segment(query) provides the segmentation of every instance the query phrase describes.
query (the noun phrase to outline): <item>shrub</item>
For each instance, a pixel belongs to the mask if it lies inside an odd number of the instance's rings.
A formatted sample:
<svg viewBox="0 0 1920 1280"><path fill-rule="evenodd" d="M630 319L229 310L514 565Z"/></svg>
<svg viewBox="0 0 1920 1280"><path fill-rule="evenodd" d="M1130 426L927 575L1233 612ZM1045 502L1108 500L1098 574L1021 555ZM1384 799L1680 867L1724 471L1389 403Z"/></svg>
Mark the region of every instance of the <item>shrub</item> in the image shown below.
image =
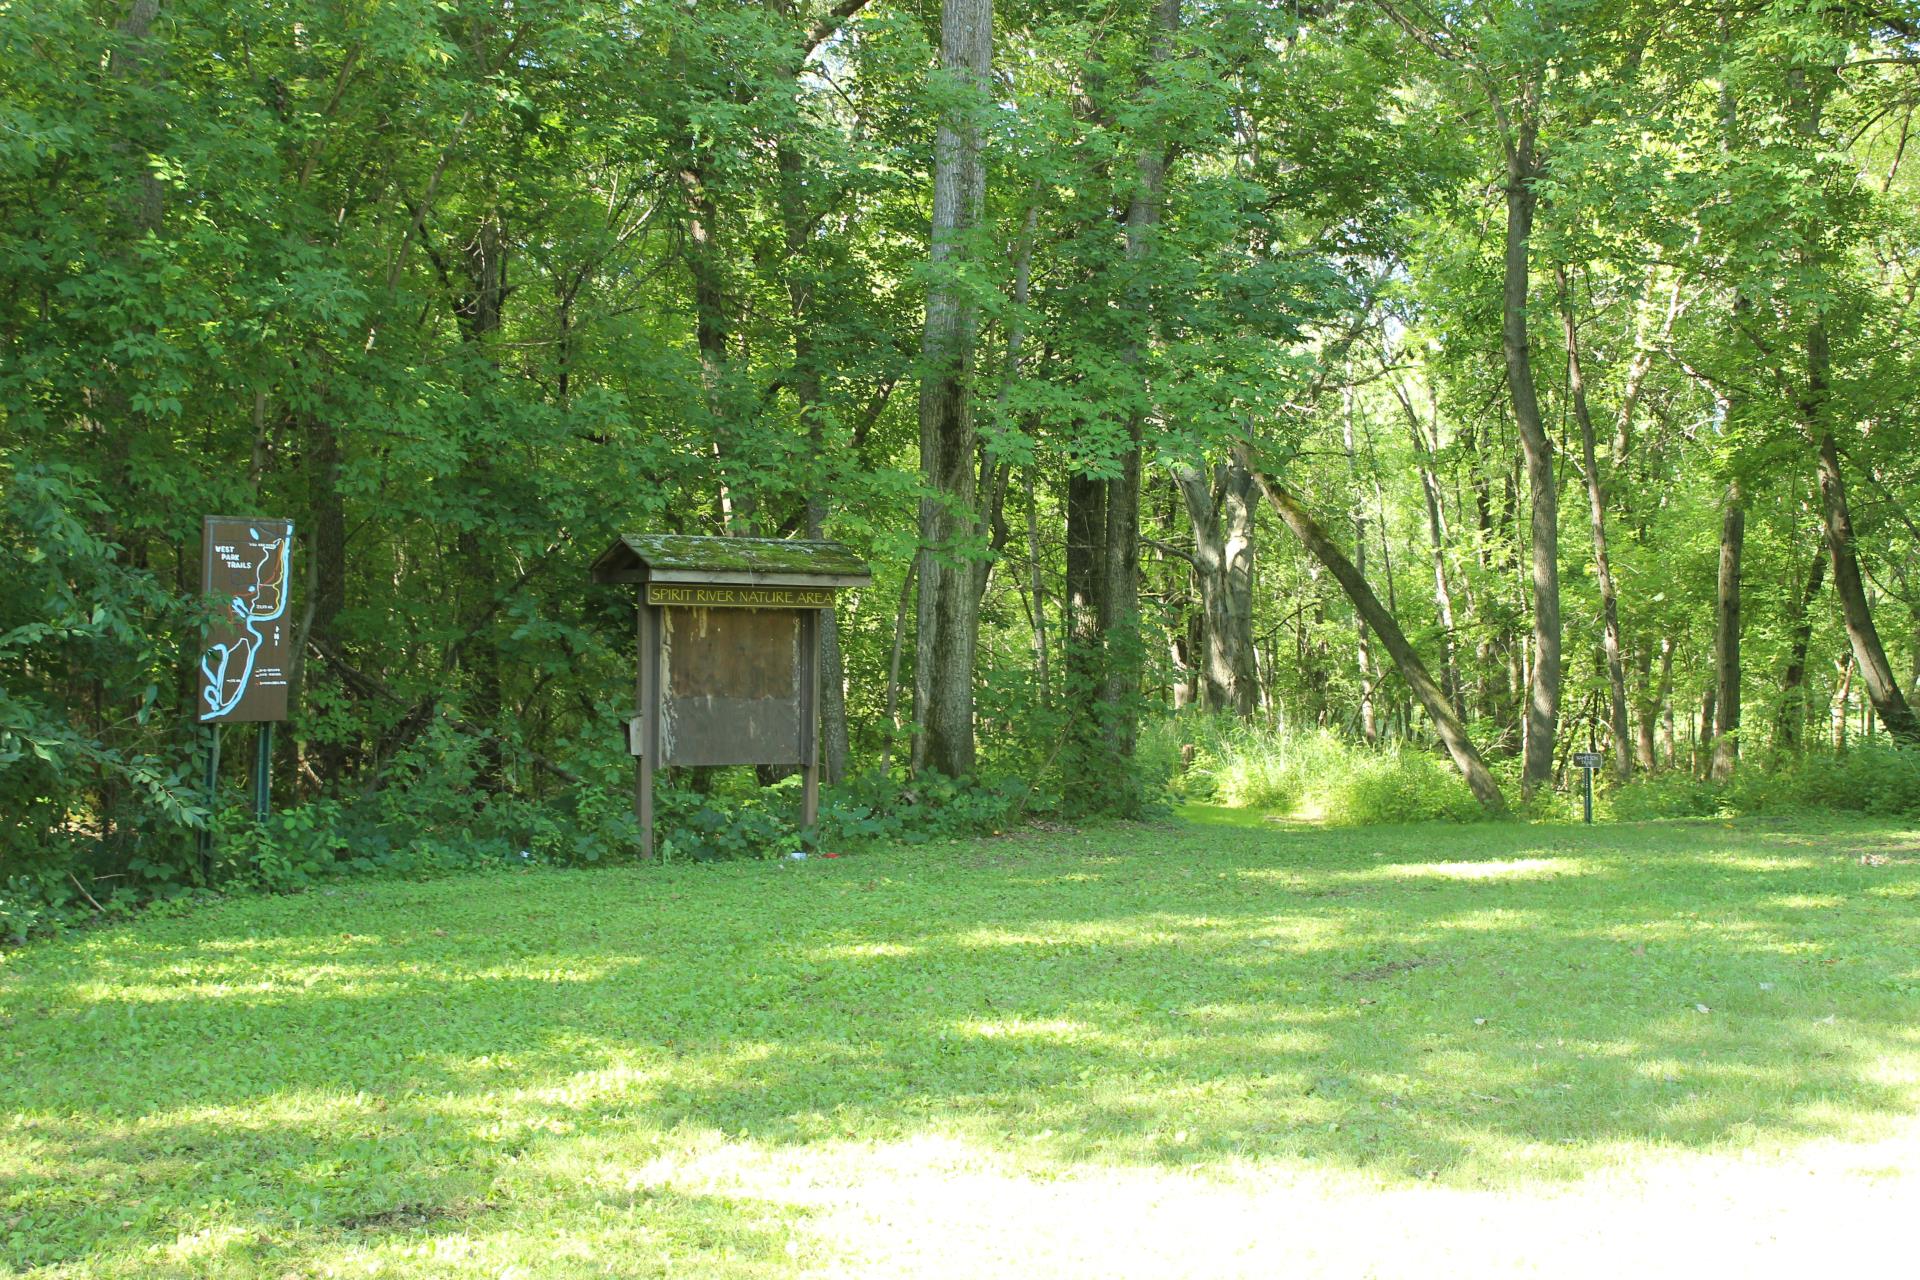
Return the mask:
<svg viewBox="0 0 1920 1280"><path fill-rule="evenodd" d="M216 846L221 852L221 860L229 869L226 883L281 892L303 889L341 872L340 858L349 846L341 819L341 808L337 801L321 800L273 814L264 823L255 823L249 813L243 818L239 809L225 810L217 827Z"/></svg>
<svg viewBox="0 0 1920 1280"><path fill-rule="evenodd" d="M1628 782L1596 797L1596 804L1602 814L1621 820L1637 821L1662 818L1711 816L1720 812L1723 800L1722 787L1677 771L1637 775Z"/></svg>
<svg viewBox="0 0 1920 1280"><path fill-rule="evenodd" d="M1808 811L1856 812L1882 816L1920 817L1920 750L1876 744L1856 747L1841 753L1822 752L1765 766L1756 763L1743 764L1729 783L1719 784L1675 772L1639 775L1610 794L1605 806L1611 816L1625 820L1723 815L1790 813Z"/></svg>
<svg viewBox="0 0 1920 1280"><path fill-rule="evenodd" d="M1805 757L1793 768L1774 775L1760 794L1747 800L1745 779L1735 785L1742 799L1758 808L1770 799L1776 807L1833 809L1891 816L1920 816L1920 750L1872 743L1837 754L1818 754Z"/></svg>
<svg viewBox="0 0 1920 1280"><path fill-rule="evenodd" d="M56 929L64 916L63 910L73 892L61 882L64 878L49 869L35 874L10 876L0 884L0 942L24 943L31 934Z"/></svg>
<svg viewBox="0 0 1920 1280"><path fill-rule="evenodd" d="M171 864L173 875L184 879L193 844L190 830L205 818L193 794L196 771L189 734L177 732L167 693L174 683L177 654L157 637L180 634L200 625L194 606L167 589L148 571L122 563L120 549L96 532L110 506L80 474L66 467L27 462L9 475L0 460L0 560L8 577L0 598L0 865L12 870L54 868L63 884L68 870L124 872L127 858ZM84 849L91 862L72 860L77 847L67 836L80 827L112 833ZM79 688L93 691L86 700L72 696ZM100 854L117 860L109 869Z"/></svg>

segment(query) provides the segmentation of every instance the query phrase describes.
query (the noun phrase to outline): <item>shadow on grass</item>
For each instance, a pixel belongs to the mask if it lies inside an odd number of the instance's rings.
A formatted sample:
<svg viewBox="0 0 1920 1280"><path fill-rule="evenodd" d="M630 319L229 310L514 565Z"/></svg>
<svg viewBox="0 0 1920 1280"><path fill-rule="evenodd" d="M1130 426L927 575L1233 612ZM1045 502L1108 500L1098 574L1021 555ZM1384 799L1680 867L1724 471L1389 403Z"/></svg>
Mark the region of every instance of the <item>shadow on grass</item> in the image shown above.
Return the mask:
<svg viewBox="0 0 1920 1280"><path fill-rule="evenodd" d="M592 1190L689 1141L888 1142L934 1131L1049 1166L1084 1161L1176 1166L1291 1159L1393 1179L1434 1177L1483 1184L1588 1173L1624 1144L1698 1149L1864 1132L1912 1109L1920 976L1910 942L1920 869L1880 833L1694 825L1586 830L1509 826L1306 832L1183 825L1030 836L939 851L813 863L505 877L241 902L186 920L147 923L18 956L0 991L0 1257L31 1266L244 1221L292 1239L449 1231L490 1204L500 1179L564 1162L590 1142L600 1163L552 1193L562 1205Z"/></svg>

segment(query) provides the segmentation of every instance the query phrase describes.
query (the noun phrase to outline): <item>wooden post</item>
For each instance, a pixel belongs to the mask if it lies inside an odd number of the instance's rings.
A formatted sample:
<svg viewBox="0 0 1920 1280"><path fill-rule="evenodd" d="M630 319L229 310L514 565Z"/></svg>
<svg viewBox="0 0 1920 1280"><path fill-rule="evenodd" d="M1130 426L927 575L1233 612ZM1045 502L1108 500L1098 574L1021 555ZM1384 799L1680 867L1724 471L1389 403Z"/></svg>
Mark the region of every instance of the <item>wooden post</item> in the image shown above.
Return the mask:
<svg viewBox="0 0 1920 1280"><path fill-rule="evenodd" d="M636 721L637 742L631 744L635 752L636 774L635 812L640 831L640 855L643 861L654 857L653 825L653 775L658 763L657 692L659 657L658 610L645 602L644 592L638 606L637 628Z"/></svg>
<svg viewBox="0 0 1920 1280"><path fill-rule="evenodd" d="M820 762L819 739L819 646L821 631L819 611L809 610L802 613L803 727L803 789L802 830L810 834L817 821Z"/></svg>

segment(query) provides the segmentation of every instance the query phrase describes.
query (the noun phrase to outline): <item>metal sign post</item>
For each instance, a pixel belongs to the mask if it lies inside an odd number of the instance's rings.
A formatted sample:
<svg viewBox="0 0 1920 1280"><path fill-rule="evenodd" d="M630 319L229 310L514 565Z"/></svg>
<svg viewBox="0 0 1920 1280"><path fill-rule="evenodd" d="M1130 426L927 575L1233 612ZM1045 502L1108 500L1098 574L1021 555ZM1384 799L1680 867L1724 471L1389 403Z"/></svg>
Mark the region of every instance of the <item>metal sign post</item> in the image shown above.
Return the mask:
<svg viewBox="0 0 1920 1280"><path fill-rule="evenodd" d="M209 631L199 665L198 721L211 727L207 780L209 824L200 841L203 873L210 878L213 852L212 817L217 807L221 725L232 722L259 724L252 780L254 820L263 823L270 814L273 723L288 718L291 630L290 619L292 521L283 519L208 516L203 519L202 591L222 604Z"/></svg>
<svg viewBox="0 0 1920 1280"><path fill-rule="evenodd" d="M211 884L213 844L213 820L217 805L220 752L220 725L216 722L210 728L205 779L207 806L206 824L198 834L197 844L203 882Z"/></svg>
<svg viewBox="0 0 1920 1280"><path fill-rule="evenodd" d="M1591 825L1593 821L1593 778L1595 770L1603 766L1604 758L1599 752L1574 752L1570 758L1573 765L1582 769L1584 774L1583 815L1585 823Z"/></svg>
<svg viewBox="0 0 1920 1280"><path fill-rule="evenodd" d="M255 823L265 823L271 813L271 767L274 733L274 721L261 722L257 735L253 782L253 802Z"/></svg>

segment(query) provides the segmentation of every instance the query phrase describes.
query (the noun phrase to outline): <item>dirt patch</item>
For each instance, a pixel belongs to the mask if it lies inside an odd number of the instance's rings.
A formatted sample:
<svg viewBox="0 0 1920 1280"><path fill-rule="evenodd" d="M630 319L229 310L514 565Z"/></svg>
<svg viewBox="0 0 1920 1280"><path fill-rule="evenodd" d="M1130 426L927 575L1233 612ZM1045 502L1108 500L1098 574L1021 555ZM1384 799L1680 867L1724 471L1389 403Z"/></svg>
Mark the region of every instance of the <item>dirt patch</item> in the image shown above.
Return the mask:
<svg viewBox="0 0 1920 1280"><path fill-rule="evenodd" d="M1345 980L1351 982L1375 982L1428 965L1433 962L1426 958L1414 958L1389 962L1377 966L1353 971L1342 975Z"/></svg>
<svg viewBox="0 0 1920 1280"><path fill-rule="evenodd" d="M1848 846L1833 849L1832 853L1846 861L1869 867L1882 867L1892 865L1914 865L1920 862L1920 845L1910 843L1890 841L1870 847Z"/></svg>
<svg viewBox="0 0 1920 1280"><path fill-rule="evenodd" d="M471 1211L469 1206L462 1204L425 1204L407 1203L371 1213L349 1215L338 1220L336 1226L344 1230L374 1232L411 1230L438 1222L466 1217Z"/></svg>

